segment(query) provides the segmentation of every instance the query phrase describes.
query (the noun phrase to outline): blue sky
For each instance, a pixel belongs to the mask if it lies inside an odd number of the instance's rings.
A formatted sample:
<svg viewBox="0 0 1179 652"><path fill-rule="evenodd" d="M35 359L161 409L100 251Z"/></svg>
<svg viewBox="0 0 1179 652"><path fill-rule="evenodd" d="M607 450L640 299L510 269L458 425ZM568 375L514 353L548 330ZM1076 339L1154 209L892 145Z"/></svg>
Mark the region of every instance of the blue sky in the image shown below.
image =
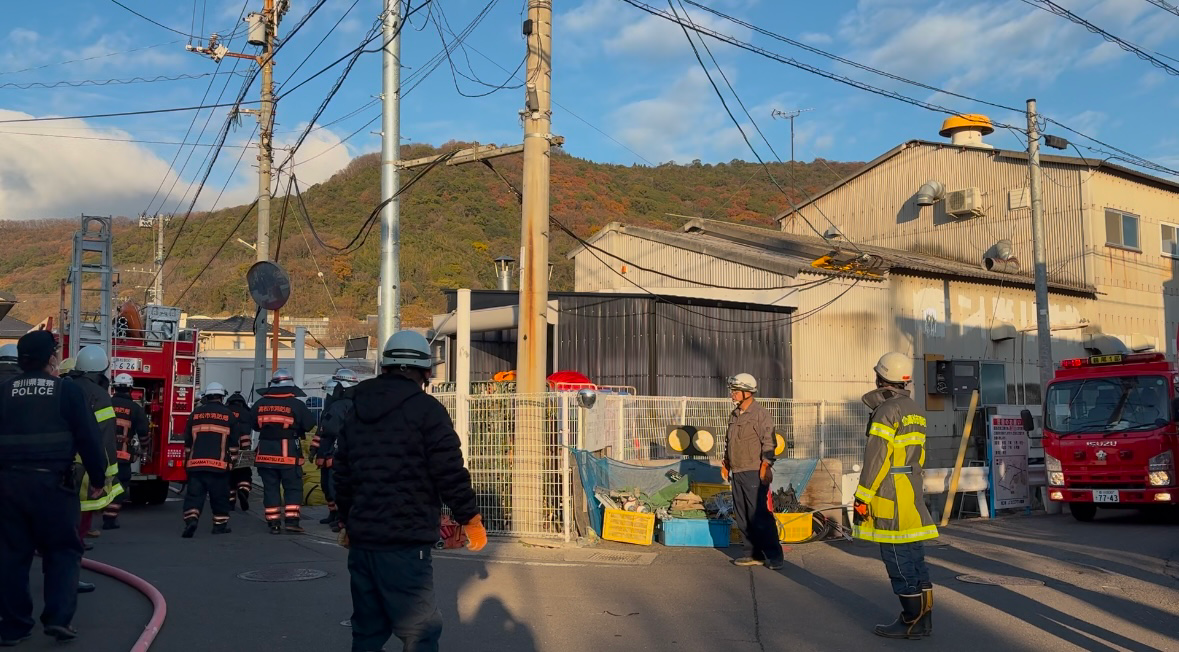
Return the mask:
<svg viewBox="0 0 1179 652"><path fill-rule="evenodd" d="M235 97L248 62L225 59L221 65L184 49L189 39L147 22L107 0L59 0L51 13L38 3L10 3L0 53L0 220L72 216L82 212L124 214L183 211L210 147L177 145L191 128L186 142L212 143L227 109L98 119L13 123L4 120L186 107ZM1179 79L1026 0L981 1L867 0L818 3L793 0L701 0L701 3L771 31L907 78L1003 105L1021 108L1028 97L1037 97L1042 112L1081 131L1169 167L1179 167L1179 136L1173 117L1179 108ZM752 159L752 154L723 110L679 28L617 0L557 0L554 34L554 132L566 137L566 151L592 160L627 164ZM798 159L868 160L900 142L915 138L935 139L943 115L858 90L711 40L713 53L779 156L790 156L789 124L770 117L773 110L813 109L797 118L795 146ZM403 141L439 144L451 139L519 143L522 90L503 90L482 98L461 97L489 90L452 72L445 61L403 99ZM378 150L375 95L380 92L380 55L363 55L295 158L301 182L321 182L357 155ZM358 45L381 10L382 0L331 0L281 52L275 80L292 86ZM462 74L500 85L522 60L525 44L520 28L525 0L497 1L451 60ZM1141 0L1056 0L1092 22L1149 51L1179 58L1179 18ZM695 9L691 18L706 27L817 67L963 112L985 112L998 122L1024 126L1024 117L892 81L837 63ZM196 3L122 0L124 4L175 30L201 35L233 31L242 12L259 9L263 0L200 0ZM198 208L246 203L255 193L251 134L256 122L248 114L231 133L199 201ZM341 65L283 98L278 107L277 144L292 144L336 79ZM415 15L403 36L403 79L420 80L430 59L443 50L438 29L425 9ZM443 28L459 33L488 4L488 0L435 0ZM196 77L148 83L23 88L27 85L182 76ZM294 0L279 32L284 35L314 3ZM998 147L1021 147L1016 136L1001 128L987 139ZM738 113L763 157L771 155ZM301 68L293 70L327 34L323 43ZM250 50L241 37L229 44L237 51Z"/></svg>

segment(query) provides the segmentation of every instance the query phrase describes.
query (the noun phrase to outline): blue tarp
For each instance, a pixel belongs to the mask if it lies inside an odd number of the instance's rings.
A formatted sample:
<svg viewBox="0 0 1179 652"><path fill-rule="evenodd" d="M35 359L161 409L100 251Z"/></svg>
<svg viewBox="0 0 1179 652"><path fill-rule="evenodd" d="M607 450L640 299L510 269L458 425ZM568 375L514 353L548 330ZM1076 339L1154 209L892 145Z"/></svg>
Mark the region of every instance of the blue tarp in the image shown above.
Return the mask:
<svg viewBox="0 0 1179 652"><path fill-rule="evenodd" d="M602 531L603 510L593 494L598 487L613 490L636 490L641 493L654 494L672 482L666 476L668 471L674 470L690 477L692 482L723 483L719 466L713 466L705 462L693 459L674 460L663 466L639 466L597 457L592 452L574 449L573 453L587 498L590 523L593 530L600 535ZM773 465L774 478L771 484L771 492L793 486L800 496L818 464L819 459L780 459Z"/></svg>

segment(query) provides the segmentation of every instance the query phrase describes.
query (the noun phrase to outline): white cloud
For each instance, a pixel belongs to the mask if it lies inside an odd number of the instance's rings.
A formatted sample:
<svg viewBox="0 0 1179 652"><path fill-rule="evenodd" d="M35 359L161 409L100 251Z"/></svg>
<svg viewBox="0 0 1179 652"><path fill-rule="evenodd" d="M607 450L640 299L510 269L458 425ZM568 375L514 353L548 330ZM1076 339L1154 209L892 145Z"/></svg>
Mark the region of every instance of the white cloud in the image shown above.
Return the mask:
<svg viewBox="0 0 1179 652"><path fill-rule="evenodd" d="M619 21L620 11L632 9L621 5L617 0L587 0L573 9L557 16L557 30L572 33L580 47L602 48L607 54L637 57L644 60L677 58L690 53L691 49L681 27L666 19L639 11L626 11L627 20ZM690 8L686 17L699 26L746 40L750 37L750 31L710 14ZM680 12L681 19L686 16Z"/></svg>
<svg viewBox="0 0 1179 652"><path fill-rule="evenodd" d="M303 188L325 181L348 164L354 155L346 142L342 144L341 136L329 129L316 129L310 133L298 150L288 168L292 168ZM217 207L225 207L251 203L256 198L258 181L256 168L242 164L239 168ZM297 133L288 132L285 138L276 138L274 154L276 168L286 160L289 150L307 124L297 125ZM274 176L272 189L275 195L284 195L287 187L287 176ZM206 209L217 194L202 195L201 208ZM253 148L245 153L243 161L252 160L257 155ZM234 144L241 145L248 144L242 141ZM227 154L222 154L222 158L228 158Z"/></svg>
<svg viewBox="0 0 1179 652"><path fill-rule="evenodd" d="M1109 121L1109 116L1103 112L1092 110L1086 110L1073 115L1065 117L1060 121L1078 131L1094 137L1100 137L1100 128Z"/></svg>
<svg viewBox="0 0 1179 652"><path fill-rule="evenodd" d="M175 178L166 163L143 145L131 143L18 135L11 132L38 133L39 123L0 124L0 153L0 219L25 219L75 216L83 212L120 215L134 214L144 209L163 178L170 182ZM53 124L57 127L70 127L72 136L127 138L131 135L121 131L89 129L83 121L70 120ZM23 113L0 109L0 120L33 117Z"/></svg>
<svg viewBox="0 0 1179 652"><path fill-rule="evenodd" d="M144 42L123 33L104 33L96 40L76 48L38 45L53 40L31 30L16 28L5 37L10 40L15 39L25 46L0 51L0 71L16 71L39 66L51 65L66 61L75 61L68 66L70 79L81 79L97 71L109 69L163 70L177 66L187 61L181 44L139 50L129 55L121 53L162 42Z"/></svg>
<svg viewBox="0 0 1179 652"><path fill-rule="evenodd" d="M813 32L800 34L799 40L806 43L814 45L823 45L833 43L833 38L829 34Z"/></svg>

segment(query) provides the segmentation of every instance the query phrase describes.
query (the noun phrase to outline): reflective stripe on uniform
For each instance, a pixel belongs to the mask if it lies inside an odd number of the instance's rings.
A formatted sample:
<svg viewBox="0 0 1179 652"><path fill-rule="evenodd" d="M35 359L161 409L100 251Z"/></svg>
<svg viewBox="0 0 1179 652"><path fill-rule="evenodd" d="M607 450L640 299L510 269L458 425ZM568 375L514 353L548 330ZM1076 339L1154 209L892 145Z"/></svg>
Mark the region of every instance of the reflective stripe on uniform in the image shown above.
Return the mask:
<svg viewBox="0 0 1179 652"><path fill-rule="evenodd" d="M206 459L195 459L188 462L188 468L211 468L220 470L224 470L228 468L228 464L222 460Z"/></svg>
<svg viewBox="0 0 1179 652"><path fill-rule="evenodd" d="M857 486L854 496L861 501L867 503L871 501L875 494L872 490L862 486Z"/></svg>
<svg viewBox="0 0 1179 652"><path fill-rule="evenodd" d="M113 407L105 407L94 412L97 422L101 423L107 420L116 418L116 416Z"/></svg>
<svg viewBox="0 0 1179 652"><path fill-rule="evenodd" d="M883 424L873 422L869 428L868 434L878 436L888 441L892 442L896 432L895 428L890 427Z"/></svg>
<svg viewBox="0 0 1179 652"><path fill-rule="evenodd" d="M902 531L878 529L866 524L853 525L853 536L859 539L883 543L908 543L933 539L939 536L935 525L923 526Z"/></svg>
<svg viewBox="0 0 1179 652"><path fill-rule="evenodd" d="M921 432L916 432L898 436L893 441L895 445L902 447L916 445L924 446L926 439L926 435Z"/></svg>
<svg viewBox="0 0 1179 652"><path fill-rule="evenodd" d="M107 487L107 493L101 497L96 499L81 500L81 511L99 511L104 509L114 501L114 499L123 494L124 490L121 484L117 483Z"/></svg>

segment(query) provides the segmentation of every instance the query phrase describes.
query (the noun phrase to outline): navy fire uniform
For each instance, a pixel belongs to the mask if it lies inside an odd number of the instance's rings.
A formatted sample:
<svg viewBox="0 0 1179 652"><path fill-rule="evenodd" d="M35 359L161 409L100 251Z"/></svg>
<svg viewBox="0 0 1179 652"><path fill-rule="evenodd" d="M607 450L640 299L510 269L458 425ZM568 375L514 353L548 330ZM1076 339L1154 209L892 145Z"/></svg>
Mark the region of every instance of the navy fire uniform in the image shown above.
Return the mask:
<svg viewBox="0 0 1179 652"><path fill-rule="evenodd" d="M188 479L187 490L184 502L184 520L186 525L183 536L190 539L195 532L207 494L213 516L213 534L228 533L229 511L228 473L237 460L239 434L234 413L219 397L207 397L193 412L188 422L185 437L185 456Z"/></svg>
<svg viewBox="0 0 1179 652"><path fill-rule="evenodd" d="M231 469L229 476L229 499L231 510L236 505L243 512L249 510L249 497L251 492L253 474L250 465ZM241 434L239 438L239 452L252 451L252 437L253 429L251 412L243 395L239 392L234 392L227 400L227 406L236 414Z"/></svg>
<svg viewBox="0 0 1179 652"><path fill-rule="evenodd" d="M141 405L131 398L130 390L117 387L111 400L115 415L116 441L116 457L118 465L117 479L124 491L123 495L113 501L103 511L103 530L119 529L118 517L123 503L129 495L132 472L131 465L137 455L143 456L149 448L149 423L147 415Z"/></svg>
<svg viewBox="0 0 1179 652"><path fill-rule="evenodd" d="M253 428L259 432L258 445L255 462L263 483L265 516L270 532L278 535L284 520L288 532L299 533L304 531L299 524L302 499L302 472L303 458L301 441L315 425L313 413L295 396L302 391L292 386L273 386L260 390L262 395L253 406Z"/></svg>

